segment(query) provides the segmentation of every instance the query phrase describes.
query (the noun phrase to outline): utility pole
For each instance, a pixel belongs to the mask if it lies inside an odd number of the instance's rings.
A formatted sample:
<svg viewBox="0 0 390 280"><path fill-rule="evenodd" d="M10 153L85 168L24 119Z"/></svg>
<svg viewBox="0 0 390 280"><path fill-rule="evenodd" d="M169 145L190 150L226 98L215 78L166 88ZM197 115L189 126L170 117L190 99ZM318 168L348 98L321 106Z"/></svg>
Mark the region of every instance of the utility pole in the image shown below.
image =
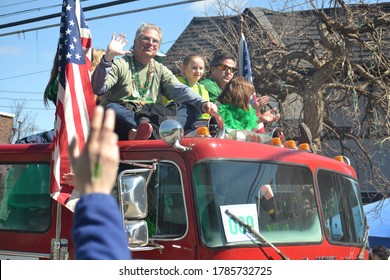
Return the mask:
<svg viewBox="0 0 390 280"><path fill-rule="evenodd" d="M20 138L21 134L21 129L23 122L24 121L18 121L17 137L16 139L20 139L21 137Z"/></svg>

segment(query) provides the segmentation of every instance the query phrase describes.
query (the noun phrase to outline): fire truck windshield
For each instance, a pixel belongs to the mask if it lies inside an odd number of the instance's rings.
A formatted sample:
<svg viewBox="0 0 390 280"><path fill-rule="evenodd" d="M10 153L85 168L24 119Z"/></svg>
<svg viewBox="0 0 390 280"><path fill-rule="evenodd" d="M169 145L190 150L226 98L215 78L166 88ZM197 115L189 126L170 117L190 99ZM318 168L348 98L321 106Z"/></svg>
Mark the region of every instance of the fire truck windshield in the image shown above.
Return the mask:
<svg viewBox="0 0 390 280"><path fill-rule="evenodd" d="M272 243L320 242L322 237L318 209L315 197L313 180L310 170L304 167L255 162L233 161L220 160L200 163L195 167L196 181L196 195L198 215L200 220L203 241L207 246L215 247L231 245L238 242L253 243L253 239L224 213L225 209L234 214L258 231Z"/></svg>
<svg viewBox="0 0 390 280"><path fill-rule="evenodd" d="M315 194L314 180L311 171L305 167L293 165L231 160L215 160L211 161L203 161L195 166L194 176L198 219L201 227L201 234L203 242L210 247L232 246L236 245L262 243L226 215L226 210L238 217L273 244L319 243L323 238L319 214L319 206ZM330 215L334 215L333 223L352 225L354 229L362 217L351 208L361 205L357 201L358 192L355 193L351 180L345 180L343 187L338 185L337 189L347 188L352 191L343 191L343 198L353 202L350 206L344 205L344 210L341 212L334 208L332 213L327 213L327 222L332 223ZM360 227L348 241L358 244L361 240L357 236L364 235ZM333 190L322 203L326 201L328 207L333 200L341 197ZM343 234L336 230L337 226L333 224L333 238L342 238L337 234ZM340 215L345 212L348 207L349 217L341 222ZM333 172L325 172L322 176L334 176Z"/></svg>

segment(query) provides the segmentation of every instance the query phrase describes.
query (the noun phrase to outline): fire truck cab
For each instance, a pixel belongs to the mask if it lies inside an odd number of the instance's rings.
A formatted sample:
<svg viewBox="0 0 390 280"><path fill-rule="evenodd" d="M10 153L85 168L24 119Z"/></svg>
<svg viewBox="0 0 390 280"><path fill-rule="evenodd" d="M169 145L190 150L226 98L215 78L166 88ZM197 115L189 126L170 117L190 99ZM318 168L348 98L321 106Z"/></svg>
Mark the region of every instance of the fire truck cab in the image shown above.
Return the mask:
<svg viewBox="0 0 390 280"><path fill-rule="evenodd" d="M201 259L205 260L252 259L278 260L283 259L367 259L367 228L355 170L348 164L335 159L302 151L266 144L193 135L184 138L182 128L172 120L160 128L161 140L120 141L120 163L116 185L112 194L118 201L124 220L124 228L128 236L128 247L135 259ZM49 192L52 146L48 144L12 144L0 146L0 259L73 259L74 247L71 234L73 213L52 199Z"/></svg>

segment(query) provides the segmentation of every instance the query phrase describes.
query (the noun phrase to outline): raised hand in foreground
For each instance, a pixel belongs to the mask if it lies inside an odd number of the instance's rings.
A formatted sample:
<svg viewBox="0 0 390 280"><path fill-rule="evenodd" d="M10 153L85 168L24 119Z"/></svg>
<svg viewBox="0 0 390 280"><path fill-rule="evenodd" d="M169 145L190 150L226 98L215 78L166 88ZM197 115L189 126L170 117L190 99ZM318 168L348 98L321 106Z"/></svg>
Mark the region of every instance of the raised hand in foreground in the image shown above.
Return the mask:
<svg viewBox="0 0 390 280"><path fill-rule="evenodd" d="M107 109L104 117L104 108L98 105L95 110L91 124L91 128L89 137L80 156L78 153L79 140L77 135L69 147L69 152L71 164L74 175L74 181L75 187L81 194L96 193L101 193L110 194L115 183L119 158L118 135L114 133L115 121L115 114L113 110Z"/></svg>

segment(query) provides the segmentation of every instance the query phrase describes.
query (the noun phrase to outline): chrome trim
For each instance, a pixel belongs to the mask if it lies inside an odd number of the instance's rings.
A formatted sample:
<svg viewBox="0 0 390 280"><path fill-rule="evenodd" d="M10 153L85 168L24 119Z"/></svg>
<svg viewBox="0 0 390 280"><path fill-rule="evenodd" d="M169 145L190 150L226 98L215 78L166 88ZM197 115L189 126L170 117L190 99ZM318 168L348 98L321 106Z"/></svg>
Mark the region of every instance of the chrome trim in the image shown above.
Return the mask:
<svg viewBox="0 0 390 280"><path fill-rule="evenodd" d="M17 256L24 257L39 258L51 259L51 254L38 253L26 252L22 252L10 251L0 250L0 255L4 255Z"/></svg>

